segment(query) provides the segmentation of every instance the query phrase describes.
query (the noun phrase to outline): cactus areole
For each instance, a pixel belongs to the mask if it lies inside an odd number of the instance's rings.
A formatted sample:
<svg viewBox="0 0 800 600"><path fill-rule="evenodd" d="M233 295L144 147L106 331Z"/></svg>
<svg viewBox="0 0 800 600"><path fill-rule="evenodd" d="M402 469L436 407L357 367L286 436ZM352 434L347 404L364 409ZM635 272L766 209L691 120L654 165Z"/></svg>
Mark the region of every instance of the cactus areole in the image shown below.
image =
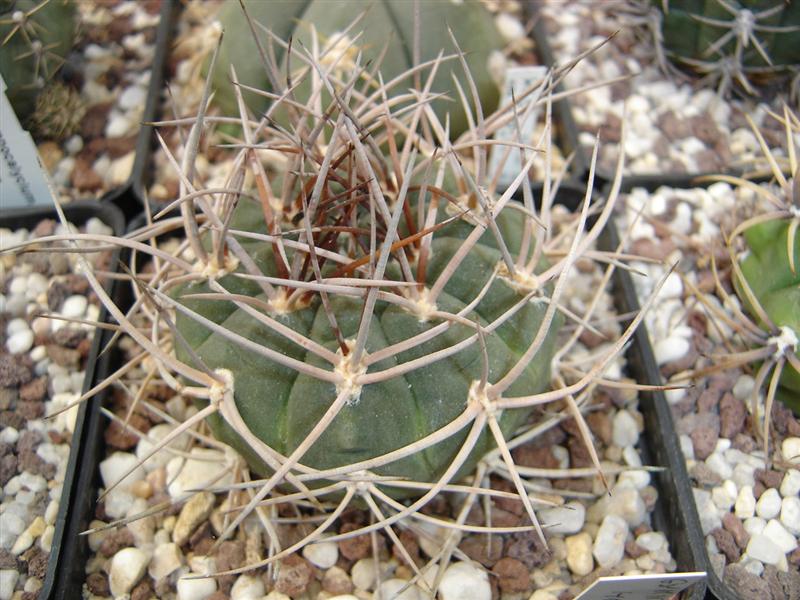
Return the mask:
<svg viewBox="0 0 800 600"><path fill-rule="evenodd" d="M490 383L505 375L533 343L547 308L547 299L502 276L501 255L493 233L487 229L466 254L433 304L425 300L447 265L477 228L475 223L446 209L441 198L436 222L446 222L432 236L428 261L421 265L411 243L405 248L406 266L425 284L401 288L407 303L388 302L378 295L361 360L353 365L351 352L365 308L368 286L361 295L327 293L328 312L320 292L298 293L296 286L277 287L280 298L269 303L257 284L233 271L215 281L231 293L255 299L246 304L190 296L211 291L209 283L197 283L177 288L174 295L184 306L256 344L320 369L331 368L316 354L300 347L253 316L255 309L343 358L333 371L368 376L414 360L413 367L399 375L353 387L345 405L317 441L303 455L300 464L318 471L365 461L409 445L450 424L475 398L475 385L487 372ZM342 386L304 374L249 350L178 312L176 327L200 359L211 369L228 369L233 376L235 404L249 431L276 452L288 456L299 446L342 391ZM350 208L329 209L317 218L320 233L316 248L357 249L349 266L319 257L322 277L356 277L378 260L379 251L370 252L370 227L377 229L377 248L388 225L377 216L371 225L369 202ZM375 474L424 482L436 481L452 462L467 437L468 427L440 441L370 471ZM562 317L556 316L538 353L506 392L510 395L537 394L548 386L556 333ZM266 476L272 472L237 431L217 413L208 420L216 436L238 450L256 473ZM520 253L523 223L520 212L507 207L494 217L509 252ZM273 244L242 238L242 245L265 275L282 279ZM242 199L234 212L230 230L267 233L259 204ZM495 415L505 436L523 425L531 409L513 409ZM480 457L494 445L484 431L456 476L460 477L473 470ZM379 354L391 346L436 333L445 326L446 331L398 353ZM394 250L382 279L404 282ZM178 358L192 364L189 352L176 343ZM461 343L459 351L440 359L436 353ZM409 193L408 207L413 214L419 190ZM301 279L315 281L307 260ZM396 497L411 495L409 490L388 489ZM508 312L512 313L500 326L487 327ZM296 254L287 247L286 260L291 266ZM345 217L358 227L339 227ZM339 336L335 334L329 314L334 314ZM478 336L476 323L487 329ZM297 224L288 223L286 229L297 230ZM410 234L400 227L399 237Z"/></svg>

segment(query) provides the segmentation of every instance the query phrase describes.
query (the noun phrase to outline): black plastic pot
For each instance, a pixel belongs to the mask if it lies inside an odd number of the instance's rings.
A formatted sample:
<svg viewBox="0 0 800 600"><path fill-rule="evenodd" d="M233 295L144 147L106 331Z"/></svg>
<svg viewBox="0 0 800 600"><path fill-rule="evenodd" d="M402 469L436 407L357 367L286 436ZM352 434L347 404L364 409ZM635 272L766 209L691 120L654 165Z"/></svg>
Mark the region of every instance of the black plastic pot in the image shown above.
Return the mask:
<svg viewBox="0 0 800 600"><path fill-rule="evenodd" d="M692 496L668 405L662 393L639 392L639 408L645 418L645 432L640 438L639 446L644 464L663 467L664 471L653 474L653 484L659 491L659 501L653 514L653 529L663 532L669 541L671 551L680 572L693 572L704 568L698 548L702 543L696 516L694 522L683 501ZM75 534L70 536L72 546L70 554L76 566L69 579L70 589L78 589L84 577L83 568L89 555L87 538L76 534L86 528L93 517L98 491L102 484L99 473L99 464L105 458L106 448L103 439L103 431L109 422L99 411L106 394L101 393L90 401L84 428L86 432L81 441L81 466L73 502ZM640 382L651 382L657 380L658 372L644 327L642 325L635 333L626 355L630 375ZM612 281L616 307L620 313L633 314L638 310L638 304L629 272L617 268ZM580 206L586 189L575 184L566 183L561 186L557 201L573 210ZM99 381L120 364L114 349L101 356L101 362L95 372L95 382ZM612 222L602 234L598 244L602 250L613 250L620 241ZM701 600L706 592L705 583L697 583L682 594L683 600ZM123 310L132 302L129 286L118 286L114 297ZM146 223L141 216L129 225L132 232ZM541 198L541 188L534 189L534 197Z"/></svg>
<svg viewBox="0 0 800 600"><path fill-rule="evenodd" d="M70 576L74 571L83 569L83 562L76 563L74 552L78 535L82 529L76 524L79 515L75 508L76 499L80 497L82 491L79 486L80 469L85 459L84 450L87 444L87 433L86 423L93 409L84 402L78 411L55 527L51 551L43 584L38 594L41 600L69 600L81 597L81 587L69 586ZM94 216L112 228L117 235L124 233L124 218L117 208L110 204L92 201L70 203L64 206L64 213L69 222L81 226ZM0 221L0 227L15 229L24 227L30 229L43 219L59 220L56 211L52 208L35 207L4 211ZM86 365L83 392L87 391L96 379L99 372L103 372L105 359L100 357L102 330L96 330ZM101 311L100 319L105 320L105 313Z"/></svg>

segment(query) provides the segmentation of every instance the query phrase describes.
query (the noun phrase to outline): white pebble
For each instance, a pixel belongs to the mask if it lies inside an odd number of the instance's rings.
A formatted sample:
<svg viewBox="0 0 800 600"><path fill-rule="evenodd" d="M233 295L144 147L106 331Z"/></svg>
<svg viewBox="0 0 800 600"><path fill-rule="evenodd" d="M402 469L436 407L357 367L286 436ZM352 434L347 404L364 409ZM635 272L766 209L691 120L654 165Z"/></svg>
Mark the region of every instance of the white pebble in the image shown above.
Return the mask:
<svg viewBox="0 0 800 600"><path fill-rule="evenodd" d="M81 318L85 315L88 304L87 297L80 295L74 295L67 298L64 302L61 311L62 315L67 318Z"/></svg>
<svg viewBox="0 0 800 600"><path fill-rule="evenodd" d="M492 595L487 573L480 567L468 562L454 562L447 568L442 578L439 588L439 593L441 600L491 600Z"/></svg>
<svg viewBox="0 0 800 600"><path fill-rule="evenodd" d="M593 545L591 536L585 532L574 535L565 538L566 554L566 563L571 572L577 576L583 576L588 574L593 570L594 562L592 551Z"/></svg>
<svg viewBox="0 0 800 600"><path fill-rule="evenodd" d="M76 155L82 150L84 145L83 140L80 136L76 134L70 137L66 142L64 147L67 152L71 155Z"/></svg>
<svg viewBox="0 0 800 600"><path fill-rule="evenodd" d="M356 589L366 591L370 590L375 585L376 567L374 558L365 558L357 561L353 566L351 570L351 579Z"/></svg>
<svg viewBox="0 0 800 600"><path fill-rule="evenodd" d="M746 519L743 522L743 527L747 533L752 536L761 534L766 526L766 521L759 517L754 516Z"/></svg>
<svg viewBox="0 0 800 600"><path fill-rule="evenodd" d="M593 554L600 567L609 568L615 565L621 560L624 555L624 548L625 542L628 532L628 525L622 518L614 515L609 515L604 518L594 540Z"/></svg>
<svg viewBox="0 0 800 600"><path fill-rule="evenodd" d="M797 548L798 544L797 540L794 535L785 529L779 520L771 519L767 524L761 534L770 539L785 554L790 552Z"/></svg>
<svg viewBox="0 0 800 600"><path fill-rule="evenodd" d="M547 528L547 532L553 534L574 534L580 531L584 525L586 511L584 506L577 501L567 502L564 506L543 509L538 512L539 520L542 526Z"/></svg>
<svg viewBox="0 0 800 600"><path fill-rule="evenodd" d="M785 556L779 547L765 534L758 534L751 537L746 549L747 555L766 564L775 565Z"/></svg>
<svg viewBox="0 0 800 600"><path fill-rule="evenodd" d="M737 491L735 485L729 479L724 483L729 483L734 487L724 485L716 487L712 489L712 500L717 507L724 512L728 512L733 507L737 497Z"/></svg>
<svg viewBox="0 0 800 600"><path fill-rule="evenodd" d="M305 558L314 565L322 569L327 569L335 565L338 559L338 545L333 542L322 542L304 546L302 553Z"/></svg>
<svg viewBox="0 0 800 600"><path fill-rule="evenodd" d="M168 489L170 496L174 499L179 497L186 491L208 487L213 481L216 486L230 485L233 481L233 471L230 466L232 462L222 451L210 449L197 448L192 450L193 458L186 459L180 456L176 456L170 460L166 466L167 471Z"/></svg>
<svg viewBox="0 0 800 600"><path fill-rule="evenodd" d="M196 579L190 579L183 577L177 581L177 600L203 600L215 593L217 587L216 582L213 578L209 577Z"/></svg>
<svg viewBox="0 0 800 600"><path fill-rule="evenodd" d="M0 599L5 600L10 600L13 596L16 585L19 578L19 572L15 569L2 569L0 572Z"/></svg>
<svg viewBox="0 0 800 600"><path fill-rule="evenodd" d="M415 585L409 585L408 581L397 578L393 578L382 582L378 588L375 598L398 600L423 600L423 596L419 587Z"/></svg>
<svg viewBox="0 0 800 600"><path fill-rule="evenodd" d="M86 222L85 227L87 233L94 235L113 235L113 229L98 218L92 217Z"/></svg>
<svg viewBox="0 0 800 600"><path fill-rule="evenodd" d="M697 488L692 489L698 513L703 534L706 535L711 531L721 526L721 519L718 510L712 501L710 492Z"/></svg>
<svg viewBox="0 0 800 600"><path fill-rule="evenodd" d="M732 390L734 397L742 401L749 400L755 387L755 382L752 376L742 374L737 380Z"/></svg>
<svg viewBox="0 0 800 600"><path fill-rule="evenodd" d="M12 335L7 339L6 346L9 353L14 354L18 354L26 352L33 346L34 338L33 332L29 329L20 331Z"/></svg>
<svg viewBox="0 0 800 600"><path fill-rule="evenodd" d="M612 431L613 443L621 448L628 446L636 445L639 436L637 423L633 416L626 410L619 410L613 419L612 426Z"/></svg>
<svg viewBox="0 0 800 600"><path fill-rule="evenodd" d="M126 476L124 481L117 486L117 489L126 489L134 482L142 479L144 475L144 471L141 467L137 467L138 459L133 454L122 452L115 452L111 456L100 463L100 472L105 487L108 488L117 483L129 470L133 469L130 475Z"/></svg>
<svg viewBox="0 0 800 600"><path fill-rule="evenodd" d="M671 336L657 341L654 347L654 352L658 365L661 365L678 360L687 354L690 348L690 342L686 339L681 337Z"/></svg>
<svg viewBox="0 0 800 600"><path fill-rule="evenodd" d="M705 461L706 465L713 471L719 475L724 480L731 479L733 475L733 469L727 461L722 453L716 452L712 452Z"/></svg>
<svg viewBox="0 0 800 600"><path fill-rule="evenodd" d="M111 562L109 573L109 584L112 595L117 597L127 593L135 586L145 573L149 560L148 556L141 549L130 547L121 550L115 554Z"/></svg>
<svg viewBox="0 0 800 600"><path fill-rule="evenodd" d="M781 507L781 499L778 491L772 488L769 488L762 493L756 504L756 512L758 516L767 520L774 518L780 513Z"/></svg>
<svg viewBox="0 0 800 600"><path fill-rule="evenodd" d="M795 535L800 535L800 499L796 496L784 497L781 504L780 520L786 529Z"/></svg>
<svg viewBox="0 0 800 600"><path fill-rule="evenodd" d="M800 470L793 469L789 469L784 476L780 488L780 492L783 497L797 496L800 492Z"/></svg>
<svg viewBox="0 0 800 600"><path fill-rule="evenodd" d="M131 123L127 117L114 111L112 111L105 129L105 136L108 138L116 138L123 137L127 135L131 126Z"/></svg>
<svg viewBox="0 0 800 600"><path fill-rule="evenodd" d="M495 19L495 24L497 29L506 41L509 42L526 37L526 33L521 21L508 13L499 13Z"/></svg>
<svg viewBox="0 0 800 600"><path fill-rule="evenodd" d="M0 431L0 443L11 444L16 444L19 438L19 431L11 427L6 427Z"/></svg>
<svg viewBox="0 0 800 600"><path fill-rule="evenodd" d="M654 552L667 547L667 541L664 533L652 531L654 532L646 532L638 536L636 539L636 544L649 552Z"/></svg>
<svg viewBox="0 0 800 600"><path fill-rule="evenodd" d="M266 592L264 584L261 578L245 574L238 577L236 581L233 585L230 592L232 600L253 600L260 599L264 596Z"/></svg>
<svg viewBox="0 0 800 600"><path fill-rule="evenodd" d="M128 86L122 93L119 98L118 103L120 107L126 110L132 110L144 105L147 93L145 88L137 86Z"/></svg>
<svg viewBox="0 0 800 600"><path fill-rule="evenodd" d="M33 492L41 492L47 489L47 482L43 476L39 475L35 475L29 472L25 471L18 475L18 481L21 488L26 488Z"/></svg>
<svg viewBox="0 0 800 600"><path fill-rule="evenodd" d="M783 457L791 463L800 465L800 438L796 437L790 437L783 440L781 448Z"/></svg>

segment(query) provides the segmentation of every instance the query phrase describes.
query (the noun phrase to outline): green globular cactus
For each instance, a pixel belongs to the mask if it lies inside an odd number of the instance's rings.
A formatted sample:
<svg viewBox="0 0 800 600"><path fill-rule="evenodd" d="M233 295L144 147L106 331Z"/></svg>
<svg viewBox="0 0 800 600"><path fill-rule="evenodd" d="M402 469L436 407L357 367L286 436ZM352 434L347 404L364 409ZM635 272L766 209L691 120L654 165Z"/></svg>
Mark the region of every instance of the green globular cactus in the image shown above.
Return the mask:
<svg viewBox="0 0 800 600"><path fill-rule="evenodd" d="M800 66L800 3L775 0L649 0L655 9L660 12L660 39L667 56L684 68L688 67L718 80L721 87L726 88L735 81L749 93L753 93L752 83L761 81L777 73L790 74Z"/></svg>
<svg viewBox="0 0 800 600"><path fill-rule="evenodd" d="M800 290L800 231L796 222L800 217L795 217L795 222L784 220L772 220L749 227L744 233L749 252L741 264L742 275L756 300L774 327L770 326L759 317L759 312L750 301L741 284L737 281L737 289L739 297L762 328L774 331L773 341L779 346L778 351L792 351L800 360ZM800 412L800 373L788 362L784 367L780 381L785 393L781 397L789 402L795 412ZM790 262L790 251L795 255ZM789 244L789 235L795 239Z"/></svg>
<svg viewBox="0 0 800 600"><path fill-rule="evenodd" d="M409 0L274 0L270 1L246 0L244 4L250 18L283 40L291 39L292 43L310 50L315 47L311 28L316 31L318 48L323 52L330 50L320 63L324 69L339 59L338 70L349 71L359 52L361 66L381 60L380 69L385 83L414 66L414 3ZM454 52L448 26L461 45L486 115L497 109L499 90L487 67L490 54L503 49L504 43L491 15L479 0L467 0L458 3L440 0L422 0L419 5L419 63L435 60L440 52L446 55ZM234 64L240 82L261 89L270 89L270 80L251 33L250 25L238 2L227 2L220 11L219 20L225 33L214 78L216 93L215 99L224 114L238 114L236 98L230 84L230 72L226 65ZM450 60L439 67L431 89L447 94L449 99L440 99L431 103L443 123L444 113L450 112L450 137L454 138L467 129L468 123L452 78L456 78L468 98L470 91L463 69L457 60ZM258 114L266 109L268 102L264 97L244 92L249 108ZM390 96L404 92L414 84L410 77L388 91ZM285 49L275 44L275 54L279 65L285 60ZM263 49L272 41L260 28L256 27ZM299 59L292 60L289 70L294 71L306 65ZM309 90L295 91L304 102ZM362 12L364 17L351 27L353 20ZM279 76L283 85L287 76L284 71Z"/></svg>
<svg viewBox="0 0 800 600"><path fill-rule="evenodd" d="M349 400L302 461L305 465L322 470L373 459L423 439L456 418L469 403L472 385L481 378L482 362L480 343L475 339L450 357L433 362L436 353L464 342L476 333L471 321L485 328L523 300L526 292L497 277L474 309L462 312L494 274L503 258L491 233L487 230L464 258L435 303L440 313L460 314L464 322L453 323L446 333L375 363L365 370L367 376L416 360L423 364L406 373L365 386ZM177 328L202 361L211 368L229 370L234 377L236 405L252 433L280 453L288 456L303 442L337 397L337 386L279 364L226 338L227 331L323 370L327 361L308 352L230 301L181 299L189 309L224 327L226 334L199 327L195 318L178 313ZM548 305L542 301L527 302L499 327L485 337L489 377L493 379L509 371L531 345L538 332ZM441 327L442 317L427 317L407 307L378 300L366 344L367 357ZM403 459L375 469L378 474L424 482L438 481L467 437L466 430ZM335 354L342 353L318 293L270 316ZM434 237L422 287L430 289L476 227L460 220L444 226ZM540 393L549 383L549 368L560 317L555 319L541 349L508 390L509 394L522 396ZM362 298L332 294L329 301L343 340L354 344L364 308ZM216 435L246 457L255 471L267 477L270 471L232 427L219 414L209 421ZM518 212L508 209L496 216L497 226L511 254L518 255L525 225ZM241 201L231 229L267 233L259 205ZM278 277L272 245L263 242L244 245L265 275ZM229 274L218 281L228 291L269 302L255 283ZM506 410L498 420L504 435L509 436L527 419L531 409ZM471 473L478 459L494 445L485 431L458 473ZM206 282L181 287L174 296L179 299L212 291ZM395 264L388 277L402 282L402 274ZM334 224L342 214L326 214L324 220ZM189 361L188 351L178 352L179 359ZM420 265L412 263L412 274L419 275ZM341 239L329 243L336 248L345 244ZM439 221L447 217L442 209Z"/></svg>
<svg viewBox="0 0 800 600"><path fill-rule="evenodd" d="M8 98L21 121L33 113L37 96L51 80L63 64L72 47L75 36L75 16L77 8L75 2L63 0L5 0L0 5L0 71L6 83Z"/></svg>

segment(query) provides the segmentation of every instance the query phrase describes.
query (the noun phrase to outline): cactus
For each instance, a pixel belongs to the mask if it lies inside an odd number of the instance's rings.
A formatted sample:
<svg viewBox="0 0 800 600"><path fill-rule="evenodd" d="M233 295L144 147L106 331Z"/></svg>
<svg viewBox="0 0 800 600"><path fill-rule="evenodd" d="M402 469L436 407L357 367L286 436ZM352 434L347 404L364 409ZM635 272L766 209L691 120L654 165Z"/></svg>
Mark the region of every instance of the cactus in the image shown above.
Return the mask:
<svg viewBox="0 0 800 600"><path fill-rule="evenodd" d="M269 110L285 109L297 119L288 129L269 117L251 119L231 69L239 117L210 116L211 76L178 160L160 137L167 159L180 175L179 197L143 229L120 239L84 234L55 235L50 241L113 243L153 257L153 269L138 272L135 258L126 270L138 298L128 311L116 305L87 266L86 277L118 326L142 351L84 397L112 384L138 363L154 379L197 401L198 409L152 447L129 474L184 433L207 422L218 437L237 449L260 479L210 489L220 493L248 488L247 503L234 512L218 539L223 542L263 501L332 507L307 536L258 563L227 572L231 574L274 562L316 540L354 502L370 510L375 522L326 539L333 541L382 529L396 542L393 524L408 515L448 527L453 549L460 531L501 532L542 531L535 514L533 496L510 454L511 441L521 428L528 436L558 422L539 407L575 418L580 432L589 432L581 412L612 360L620 354L644 316L636 315L619 338L593 351L593 360L573 362L550 383L551 361L560 360L587 329L600 334L591 324L604 285L578 316L563 302L571 271L579 259L608 261L606 282L621 257L591 250L612 213L621 181L622 158L605 206L592 207L595 149L584 202L577 214L554 220L552 180L546 180L538 208L527 176L534 154L532 147L507 141L492 150L519 152L523 166L507 190L495 186L504 161L487 170L488 135L520 116L515 105L491 115L471 117L470 142L452 145L447 127L428 105L436 89L418 89L388 100L381 78L369 76L357 61L341 81L324 72L318 54L311 53L309 80L317 98L324 87L332 96L322 111L279 95ZM225 184L206 187L194 166L201 136L208 127L237 121L242 137ZM491 488L489 475L507 478L533 525L477 528L462 522L477 499L508 494ZM452 494L462 516L456 522L419 514L423 507L441 493ZM160 244L159 236L180 227L186 238L178 244ZM374 95L358 94L351 84L358 76L367 78ZM557 71L542 84L542 104L560 75ZM569 318L572 332L556 346L559 327ZM470 78L463 55L456 49L456 59ZM424 80L444 57L421 72ZM594 465L601 465L585 433ZM546 110L545 131L551 131L550 110ZM181 502L199 490L191 490L174 501ZM295 45L293 61L304 57ZM187 124L185 118L161 125ZM522 202L511 199L521 188Z"/></svg>
<svg viewBox="0 0 800 600"><path fill-rule="evenodd" d="M337 70L349 69L358 53L362 53L361 64L378 63L385 82L389 81L415 64L415 29L413 4L405 0L340 0L334 5L327 1L282 0L269 2L247 1L243 4L252 20L268 29L278 38L309 49L318 44L327 53L322 56L323 66L330 67L338 61ZM416 64L435 59L439 53L450 49L448 26L464 46L467 60L485 112L490 113L497 107L499 91L486 66L493 51L502 51L504 44L491 16L478 0L467 0L462 3L422 0L420 7L418 58ZM259 56L259 50L250 33L250 24L238 2L227 2L220 11L219 19L226 33L220 53L221 68L215 72L216 101L225 115L237 112L236 98L230 85L227 64L235 65L242 83L263 90L287 78L285 74L269 74ZM451 133L454 138L467 129L466 116L457 103L459 93L451 78L455 74L464 93L469 93L462 70L446 62L436 75L432 87L456 102L440 99L432 103L442 123L446 110L451 112ZM257 114L266 109L268 102L263 96L245 93L248 105ZM259 28L262 50L271 44L273 40ZM283 62L285 48L276 44L277 63ZM349 22L360 13L364 15L356 25L357 37ZM305 66L300 59L291 64L291 72ZM295 93L307 99L309 87ZM396 87L390 94L401 91Z"/></svg>
<svg viewBox="0 0 800 600"><path fill-rule="evenodd" d="M35 109L29 120L31 131L40 139L63 141L79 131L82 121L87 109L86 103L75 89L58 82L54 82L43 90L36 99Z"/></svg>
<svg viewBox="0 0 800 600"><path fill-rule="evenodd" d="M8 98L17 115L23 120L31 114L38 94L60 69L72 47L75 34L75 3L63 0L8 0L0 3L0 38L2 42L0 57L0 72L6 82Z"/></svg>
<svg viewBox="0 0 800 600"><path fill-rule="evenodd" d="M789 149L788 170L786 175L754 123L749 121L771 168L776 185L769 188L762 186L753 187L749 182L738 178L726 178L731 182L754 189L770 205L771 210L757 214L739 224L732 233L730 240L731 247L739 237L743 238L746 252L739 262L734 261L734 288L741 303L752 319L750 330L761 346L755 357L760 363L757 381L764 382L772 370L768 391L766 415L770 413L771 402L777 397L800 415L800 293L800 175L795 138L800 128L800 120L785 107L782 119L786 126L786 142ZM768 421L765 421L764 438L766 442Z"/></svg>
<svg viewBox="0 0 800 600"><path fill-rule="evenodd" d="M630 11L635 17L634 21L647 26L654 43L656 55L663 70L670 71L665 59L670 59L680 67L705 75L708 80L718 83L720 93L727 93L735 83L749 94L756 94L755 86L781 75L792 75L800 63L800 3L777 0L704 0L700 2L689 0L641 0L630 3Z"/></svg>

